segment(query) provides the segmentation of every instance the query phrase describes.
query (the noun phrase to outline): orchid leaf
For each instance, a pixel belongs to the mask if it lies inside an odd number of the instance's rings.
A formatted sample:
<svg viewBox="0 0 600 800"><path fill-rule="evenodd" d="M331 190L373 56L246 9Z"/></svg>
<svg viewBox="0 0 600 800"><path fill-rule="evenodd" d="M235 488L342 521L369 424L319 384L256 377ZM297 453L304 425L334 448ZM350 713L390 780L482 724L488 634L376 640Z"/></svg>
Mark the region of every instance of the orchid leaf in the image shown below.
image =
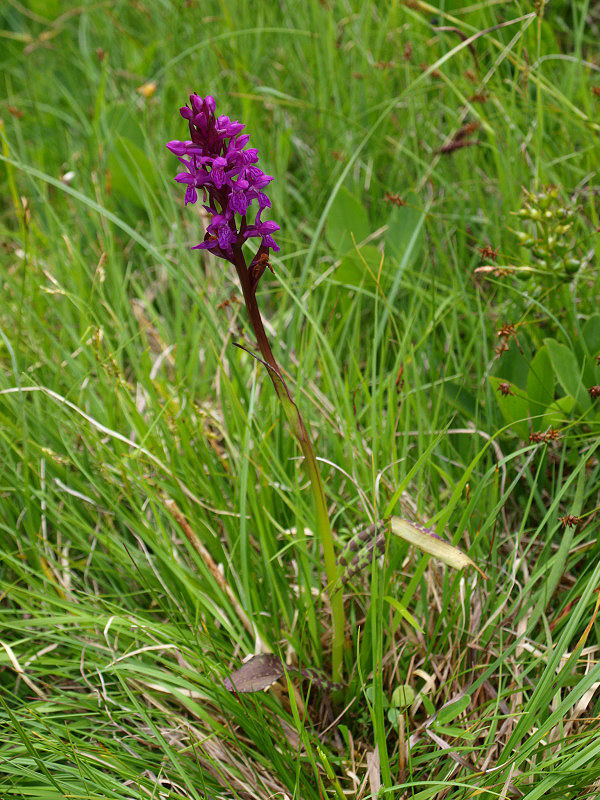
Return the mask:
<svg viewBox="0 0 600 800"><path fill-rule="evenodd" d="M582 411L586 411L590 406L590 399L586 391L582 378L582 370L573 351L566 346L548 337L545 342L556 378L567 394L575 398L576 403Z"/></svg>
<svg viewBox="0 0 600 800"><path fill-rule="evenodd" d="M330 210L327 222L327 236L335 251L340 255L353 247L353 239L356 244L360 244L372 231L366 210L358 198L345 187L342 187L336 196Z"/></svg>

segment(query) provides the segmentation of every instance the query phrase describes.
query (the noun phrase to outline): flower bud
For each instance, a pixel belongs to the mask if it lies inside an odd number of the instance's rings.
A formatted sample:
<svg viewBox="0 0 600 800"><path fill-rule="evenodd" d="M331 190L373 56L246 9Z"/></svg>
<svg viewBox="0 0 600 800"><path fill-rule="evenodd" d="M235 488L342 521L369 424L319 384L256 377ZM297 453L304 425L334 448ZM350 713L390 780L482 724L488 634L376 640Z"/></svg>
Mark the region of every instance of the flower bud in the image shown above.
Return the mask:
<svg viewBox="0 0 600 800"><path fill-rule="evenodd" d="M572 223L567 223L569 224L561 225L557 226L555 230L558 235L563 236L571 229L572 225Z"/></svg>
<svg viewBox="0 0 600 800"><path fill-rule="evenodd" d="M537 196L537 204L542 210L546 210L549 206L550 202L550 198L547 193L543 192Z"/></svg>
<svg viewBox="0 0 600 800"><path fill-rule="evenodd" d="M515 271L515 277L519 280L524 282L531 279L533 276L533 272L528 269L522 269Z"/></svg>
<svg viewBox="0 0 600 800"><path fill-rule="evenodd" d="M533 245L534 241L533 237L529 234L525 232L521 231L514 231L515 234L520 244L524 246L529 247Z"/></svg>

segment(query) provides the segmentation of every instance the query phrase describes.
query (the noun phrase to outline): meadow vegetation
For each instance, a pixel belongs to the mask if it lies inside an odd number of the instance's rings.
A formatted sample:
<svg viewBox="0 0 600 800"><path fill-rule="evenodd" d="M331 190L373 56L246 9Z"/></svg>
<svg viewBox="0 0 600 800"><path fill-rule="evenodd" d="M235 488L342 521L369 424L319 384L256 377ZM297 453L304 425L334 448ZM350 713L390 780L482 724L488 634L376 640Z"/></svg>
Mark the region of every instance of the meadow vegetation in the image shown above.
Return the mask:
<svg viewBox="0 0 600 800"><path fill-rule="evenodd" d="M153 0L64 3L59 0L8 0L0 11L0 367L0 798L80 798L402 798L420 800L592 798L600 792L600 325L597 259L600 73L598 8L584 0L461 2ZM188 135L178 111L191 92L216 97L219 112L244 122L266 173L279 246L256 294L270 341L315 447L338 555L350 568L342 576L346 636L341 683L331 684L331 611L313 501L300 448L290 434L267 371L259 359L234 267L193 246L202 240L206 219L200 205L185 207L166 142ZM375 524L391 514L423 524L466 553L480 569L453 569ZM272 653L288 667L264 693L231 692L225 682L248 654Z"/></svg>

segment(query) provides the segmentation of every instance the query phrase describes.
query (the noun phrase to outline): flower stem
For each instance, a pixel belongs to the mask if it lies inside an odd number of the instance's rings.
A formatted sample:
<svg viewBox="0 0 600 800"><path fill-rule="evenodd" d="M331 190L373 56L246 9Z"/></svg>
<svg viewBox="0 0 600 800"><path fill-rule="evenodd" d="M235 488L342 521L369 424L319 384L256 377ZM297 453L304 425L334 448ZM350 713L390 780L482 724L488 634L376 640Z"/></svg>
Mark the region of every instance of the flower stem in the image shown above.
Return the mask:
<svg viewBox="0 0 600 800"><path fill-rule="evenodd" d="M256 298L256 293L241 248L237 247L234 251L234 264L240 280L244 299L250 320L261 354L266 365L277 395L283 407L291 432L298 442L304 456L315 504L317 528L323 552L327 582L326 588L332 611L332 678L334 682L341 682L343 669L344 630L345 626L342 589L339 577L339 570L336 562L334 543L323 485L316 456L300 412L291 395L269 344Z"/></svg>

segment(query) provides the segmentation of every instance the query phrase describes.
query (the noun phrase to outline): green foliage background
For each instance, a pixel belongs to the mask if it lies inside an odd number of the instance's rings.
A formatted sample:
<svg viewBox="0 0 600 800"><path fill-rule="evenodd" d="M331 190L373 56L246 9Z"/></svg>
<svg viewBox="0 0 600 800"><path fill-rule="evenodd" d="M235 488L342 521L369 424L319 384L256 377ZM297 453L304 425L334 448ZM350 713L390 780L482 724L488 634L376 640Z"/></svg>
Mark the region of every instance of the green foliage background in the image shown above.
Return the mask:
<svg viewBox="0 0 600 800"><path fill-rule="evenodd" d="M451 798L514 796L586 797L600 776L597 591L599 575L597 411L586 390L599 380L593 332L582 374L583 329L594 328L600 284L593 255L598 225L598 11L586 1L548 3L543 18L524 2L323 2L62 2L9 0L0 11L1 115L0 302L0 796L8 798L271 797L279 793L306 798L376 792L365 765L376 747L383 791L390 797ZM252 344L233 271L189 249L203 237L202 217L172 181L177 167L164 142L187 135L177 111L191 91L216 96L218 111L242 120L268 174L281 251L258 292L276 350L314 435L339 546L395 501L394 513L434 524L486 570L488 582L445 570L393 541L384 560L349 586L348 710L332 734L320 734L334 719L316 712L307 686L241 698L226 693L221 681L261 639L288 659L326 670L328 610L321 596L321 555L312 535L312 506L297 453L261 365L232 343ZM528 254L511 233L523 191L551 184L576 207L581 271L559 291L536 292L535 283L474 273L486 245L498 250L498 264L521 264ZM562 438L545 446L527 441L535 424L530 395L545 388L547 401L574 393L582 407L560 407L554 419ZM396 688L408 685L419 699L404 715L388 714ZM496 358L499 327L519 325L509 351ZM495 389L495 378L519 388L509 409ZM216 579L197 542L222 569L231 594ZM556 339L554 376L540 347ZM442 153L466 124L468 145ZM424 723L451 701L460 705L435 723ZM564 514L582 515L585 525L562 527Z"/></svg>

